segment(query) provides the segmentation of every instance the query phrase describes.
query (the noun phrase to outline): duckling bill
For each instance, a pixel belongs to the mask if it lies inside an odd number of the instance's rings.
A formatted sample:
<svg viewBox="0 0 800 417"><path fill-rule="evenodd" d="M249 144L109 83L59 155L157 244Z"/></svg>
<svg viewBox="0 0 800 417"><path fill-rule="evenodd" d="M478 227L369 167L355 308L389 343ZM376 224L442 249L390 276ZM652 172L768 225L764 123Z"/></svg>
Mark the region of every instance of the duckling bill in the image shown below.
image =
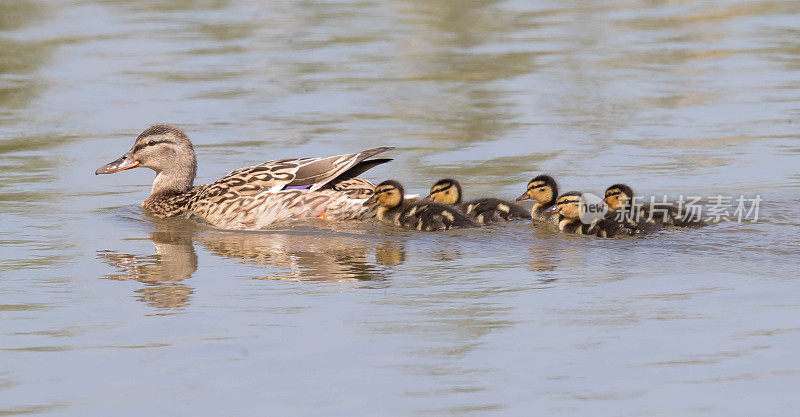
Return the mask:
<svg viewBox="0 0 800 417"><path fill-rule="evenodd" d="M471 219L479 223L486 224L517 219L529 219L530 217L527 210L512 202L496 198L482 198L465 202L462 201L462 188L460 183L454 179L441 179L432 186L430 190L430 195L424 200L429 200L436 203L453 207L460 211Z"/></svg>
<svg viewBox="0 0 800 417"><path fill-rule="evenodd" d="M480 225L459 211L447 206L432 202L405 200L405 190L400 183L394 180L388 180L376 185L374 195L362 204L367 205L377 204L376 218L380 221L393 224L404 228L428 231L446 230L456 228L476 227Z"/></svg>

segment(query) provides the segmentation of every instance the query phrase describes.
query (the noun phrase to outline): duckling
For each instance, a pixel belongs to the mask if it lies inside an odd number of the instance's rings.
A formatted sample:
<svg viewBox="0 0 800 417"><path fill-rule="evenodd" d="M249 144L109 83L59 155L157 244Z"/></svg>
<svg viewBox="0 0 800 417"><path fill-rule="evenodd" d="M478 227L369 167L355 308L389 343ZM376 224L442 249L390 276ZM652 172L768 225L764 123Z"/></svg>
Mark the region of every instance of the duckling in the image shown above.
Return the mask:
<svg viewBox="0 0 800 417"><path fill-rule="evenodd" d="M481 224L490 224L499 221L507 221L515 219L530 219L530 217L525 209L518 205L511 202L495 198L482 198L466 202L462 202L462 188L459 182L454 179L441 179L434 184L430 190L430 195L423 200L430 200L436 203L455 207L470 218Z"/></svg>
<svg viewBox="0 0 800 417"><path fill-rule="evenodd" d="M531 199L535 201L530 214L533 219L542 221L557 225L559 224L559 215L556 213L545 214L547 210L555 205L556 198L558 195L558 187L556 182L551 176L543 174L534 178L528 183L526 192L519 196L516 200L521 201Z"/></svg>
<svg viewBox="0 0 800 417"><path fill-rule="evenodd" d="M623 214L626 221L636 223L641 227L647 224L654 224L667 226L688 227L698 227L708 225L700 217L696 218L684 210L680 209L673 204L665 203L650 203L642 205L638 204L634 205L634 193L631 187L625 184L614 184L606 189L604 200L610 211L616 214Z"/></svg>
<svg viewBox="0 0 800 417"><path fill-rule="evenodd" d="M454 228L475 227L480 225L464 214L447 206L431 202L424 202L406 199L404 189L400 183L394 180L387 180L377 185L374 194L362 204L366 205L378 204L376 218L381 221L394 224L404 228L428 231L445 230Z"/></svg>
<svg viewBox="0 0 800 417"><path fill-rule="evenodd" d="M600 237L635 236L641 232L633 225L627 223L616 221L615 216L609 213L600 216L588 224L581 220L582 215L586 214L586 208L582 199L583 193L575 191L571 191L563 194L557 198L555 204L546 210L545 214L550 214L557 213L559 216L559 230L565 233L570 233L586 235L594 235Z"/></svg>

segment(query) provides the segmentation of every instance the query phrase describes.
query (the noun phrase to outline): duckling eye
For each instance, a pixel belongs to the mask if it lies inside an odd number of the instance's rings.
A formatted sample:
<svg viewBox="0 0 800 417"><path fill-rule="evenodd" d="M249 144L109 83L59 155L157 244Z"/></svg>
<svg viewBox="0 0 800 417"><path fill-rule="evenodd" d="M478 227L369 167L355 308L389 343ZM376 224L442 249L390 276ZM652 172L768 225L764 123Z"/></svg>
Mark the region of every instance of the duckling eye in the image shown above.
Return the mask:
<svg viewBox="0 0 800 417"><path fill-rule="evenodd" d="M545 189L545 187L541 187L540 186L539 191L544 191Z"/></svg>
<svg viewBox="0 0 800 417"><path fill-rule="evenodd" d="M155 140L151 140L148 142L148 146L152 146L156 144L156 141Z"/></svg>

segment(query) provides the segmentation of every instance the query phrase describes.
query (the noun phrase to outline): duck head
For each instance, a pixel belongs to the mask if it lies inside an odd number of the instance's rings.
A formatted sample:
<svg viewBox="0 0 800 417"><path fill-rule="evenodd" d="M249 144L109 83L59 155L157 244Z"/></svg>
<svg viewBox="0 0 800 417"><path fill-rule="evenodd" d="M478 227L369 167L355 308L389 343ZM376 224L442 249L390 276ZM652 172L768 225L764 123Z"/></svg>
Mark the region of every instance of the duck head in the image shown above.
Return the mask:
<svg viewBox="0 0 800 417"><path fill-rule="evenodd" d="M550 175L539 175L531 180L527 185L527 191L520 196L515 200L520 201L531 199L537 201L540 205L545 206L550 205L558 194L558 188L555 180Z"/></svg>
<svg viewBox="0 0 800 417"><path fill-rule="evenodd" d="M571 221L575 221L580 219L582 205L581 200L582 192L572 191L563 194L557 198L554 205L544 212L547 214L557 213L566 219Z"/></svg>
<svg viewBox="0 0 800 417"><path fill-rule="evenodd" d="M441 204L449 205L462 203L462 189L460 183L453 179L441 179L432 186L430 190L430 195L426 197L423 201L432 201Z"/></svg>
<svg viewBox="0 0 800 417"><path fill-rule="evenodd" d="M404 190L401 184L394 180L387 180L377 185L372 196L362 204L366 206L369 205L376 204L380 207L388 209L399 206L403 202L404 196Z"/></svg>
<svg viewBox="0 0 800 417"><path fill-rule="evenodd" d="M137 167L151 168L157 175L154 181L152 193L180 193L188 191L192 187L196 172L197 163L194 149L188 137L181 129L174 125L158 124L148 128L137 137L131 149L119 158L97 169L95 174L109 174Z"/></svg>
<svg viewBox="0 0 800 417"><path fill-rule="evenodd" d="M604 203L608 206L609 210L614 211L620 210L630 205L633 199L633 190L627 184L614 184L605 191Z"/></svg>

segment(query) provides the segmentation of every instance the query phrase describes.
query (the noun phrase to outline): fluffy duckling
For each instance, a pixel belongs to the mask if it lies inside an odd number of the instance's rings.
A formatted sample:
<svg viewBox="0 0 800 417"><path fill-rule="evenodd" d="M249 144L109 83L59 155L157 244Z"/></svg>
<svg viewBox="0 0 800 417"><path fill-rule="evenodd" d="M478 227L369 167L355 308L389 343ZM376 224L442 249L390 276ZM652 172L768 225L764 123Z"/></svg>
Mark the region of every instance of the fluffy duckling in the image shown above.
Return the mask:
<svg viewBox="0 0 800 417"><path fill-rule="evenodd" d="M545 211L545 214L550 214L557 213L559 217L558 227L561 232L588 235L595 235L599 237L634 236L641 232L635 226L627 223L616 221L614 215L609 212L597 218L590 223L585 223L581 220L581 216L585 213L586 208L582 200L582 193L576 191L572 191L563 194L557 198L555 204Z"/></svg>
<svg viewBox="0 0 800 417"><path fill-rule="evenodd" d="M556 182L550 175L539 175L528 182L526 192L520 196L515 200L520 201L531 199L535 201L530 214L532 219L543 221L557 225L559 224L559 215L555 213L546 214L545 212L556 204L556 198L558 195L558 187Z"/></svg>
<svg viewBox="0 0 800 417"><path fill-rule="evenodd" d="M430 190L430 195L424 200L430 200L436 203L444 205L454 206L469 217L479 223L488 224L500 221L507 221L515 219L529 219L530 217L524 208L511 202L495 198L482 198L465 202L462 201L462 188L459 182L454 179L441 179L434 184Z"/></svg>
<svg viewBox="0 0 800 417"><path fill-rule="evenodd" d="M362 204L366 205L378 204L376 218L381 221L394 224L404 228L428 231L480 226L464 214L447 206L431 202L423 202L405 199L404 189L400 183L394 180L387 180L376 186L373 196Z"/></svg>
<svg viewBox="0 0 800 417"><path fill-rule="evenodd" d="M684 210L681 210L673 204L665 203L650 203L634 206L634 193L631 187L625 184L615 184L607 188L604 200L610 211L616 214L621 211L625 216L626 221L635 223L641 226L647 224L652 224L668 226L689 227L697 227L704 226L707 224L700 218L696 218Z"/></svg>

